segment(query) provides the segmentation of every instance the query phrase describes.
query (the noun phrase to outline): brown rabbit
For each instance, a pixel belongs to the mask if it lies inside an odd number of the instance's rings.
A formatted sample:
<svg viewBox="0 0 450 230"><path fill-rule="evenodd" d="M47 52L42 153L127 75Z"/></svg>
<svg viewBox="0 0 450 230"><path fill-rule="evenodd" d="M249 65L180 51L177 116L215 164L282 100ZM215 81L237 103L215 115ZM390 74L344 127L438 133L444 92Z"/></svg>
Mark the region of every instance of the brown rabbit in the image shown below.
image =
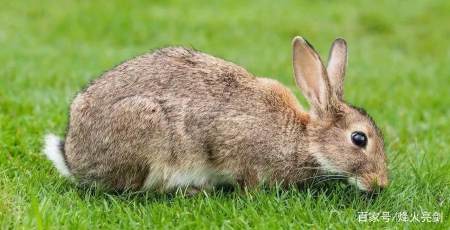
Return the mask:
<svg viewBox="0 0 450 230"><path fill-rule="evenodd" d="M319 56L308 42L299 36L293 39L293 63L296 82L311 106L310 113L303 110L291 92L275 80L255 77L240 66L206 54L185 48L170 47L126 61L104 74L76 96L71 106L68 131L64 142L54 135L47 135L44 151L62 175L70 177L80 184L99 184L113 190L141 190L152 189L164 192L180 188L197 191L225 183L253 186L263 183L288 185L305 181L318 175L335 174L346 178L362 190L371 191L377 187L386 187L388 183L383 138L373 120L361 109L347 104L343 99L343 83L347 59L347 47L344 39L336 39L331 49L327 69L323 64Z"/></svg>

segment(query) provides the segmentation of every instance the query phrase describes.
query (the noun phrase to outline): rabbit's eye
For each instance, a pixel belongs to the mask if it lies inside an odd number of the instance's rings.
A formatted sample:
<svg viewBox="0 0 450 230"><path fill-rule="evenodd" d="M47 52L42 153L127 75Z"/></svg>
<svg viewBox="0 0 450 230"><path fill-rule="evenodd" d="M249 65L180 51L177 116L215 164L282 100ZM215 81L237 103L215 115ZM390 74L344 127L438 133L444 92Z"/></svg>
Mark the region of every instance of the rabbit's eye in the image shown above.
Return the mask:
<svg viewBox="0 0 450 230"><path fill-rule="evenodd" d="M352 142L356 145L360 147L365 147L367 144L367 138L366 134L360 131L356 131L351 134L351 136Z"/></svg>

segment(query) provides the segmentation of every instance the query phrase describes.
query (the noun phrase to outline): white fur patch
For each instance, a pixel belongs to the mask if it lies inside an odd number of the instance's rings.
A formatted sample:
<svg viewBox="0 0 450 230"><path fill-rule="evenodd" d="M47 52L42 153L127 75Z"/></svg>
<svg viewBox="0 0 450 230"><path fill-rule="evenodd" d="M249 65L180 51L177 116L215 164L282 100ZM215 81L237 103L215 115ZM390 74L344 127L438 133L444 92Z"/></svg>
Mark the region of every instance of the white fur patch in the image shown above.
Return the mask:
<svg viewBox="0 0 450 230"><path fill-rule="evenodd" d="M353 177L349 177L348 180L349 183L357 187L361 190L363 191L367 191L368 190L366 186L364 186L364 185L360 179L358 178Z"/></svg>
<svg viewBox="0 0 450 230"><path fill-rule="evenodd" d="M315 153L317 154L312 154L319 163L324 171L336 173L340 173L341 171L336 167L327 159L320 153Z"/></svg>
<svg viewBox="0 0 450 230"><path fill-rule="evenodd" d="M53 164L62 176L68 177L72 176L65 162L64 158L60 149L61 139L53 134L49 134L45 136L45 143L43 151L49 160L53 162Z"/></svg>
<svg viewBox="0 0 450 230"><path fill-rule="evenodd" d="M194 167L186 169L175 168L165 165L153 165L151 170L146 179L143 186L143 190L146 190L154 188L160 188L163 190L167 190L185 187L192 186L199 188L208 188L215 185L219 183L225 183L231 181L231 176L223 175L213 170L206 167Z"/></svg>

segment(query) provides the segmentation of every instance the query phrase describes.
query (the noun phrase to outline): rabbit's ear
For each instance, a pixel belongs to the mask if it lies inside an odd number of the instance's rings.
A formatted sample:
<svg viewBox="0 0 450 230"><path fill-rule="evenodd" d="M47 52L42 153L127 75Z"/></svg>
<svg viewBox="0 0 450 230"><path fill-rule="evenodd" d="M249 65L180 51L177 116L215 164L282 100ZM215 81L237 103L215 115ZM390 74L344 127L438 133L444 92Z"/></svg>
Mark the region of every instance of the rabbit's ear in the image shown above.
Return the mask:
<svg viewBox="0 0 450 230"><path fill-rule="evenodd" d="M295 79L298 86L308 101L314 113L319 116L323 115L327 111L330 104L330 99L331 93L326 70L319 56L312 46L307 41L301 37L295 37L293 41L293 64Z"/></svg>
<svg viewBox="0 0 450 230"><path fill-rule="evenodd" d="M347 45L345 39L339 38L334 41L330 50L329 55L327 70L330 86L332 91L339 99L343 100L343 93L344 77L346 69L347 61Z"/></svg>

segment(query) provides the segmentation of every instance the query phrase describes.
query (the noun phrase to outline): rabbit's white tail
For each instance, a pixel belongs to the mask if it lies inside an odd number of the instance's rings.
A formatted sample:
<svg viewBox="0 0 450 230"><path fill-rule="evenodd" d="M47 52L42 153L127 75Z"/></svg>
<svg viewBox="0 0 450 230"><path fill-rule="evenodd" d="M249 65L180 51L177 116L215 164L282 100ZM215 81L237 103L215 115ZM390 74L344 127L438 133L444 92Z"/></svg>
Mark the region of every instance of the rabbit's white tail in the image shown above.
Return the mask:
<svg viewBox="0 0 450 230"><path fill-rule="evenodd" d="M53 164L62 176L68 177L72 176L67 165L64 158L63 145L63 143L61 139L55 135L51 134L47 134L45 137L45 143L43 151L49 160L53 162Z"/></svg>

